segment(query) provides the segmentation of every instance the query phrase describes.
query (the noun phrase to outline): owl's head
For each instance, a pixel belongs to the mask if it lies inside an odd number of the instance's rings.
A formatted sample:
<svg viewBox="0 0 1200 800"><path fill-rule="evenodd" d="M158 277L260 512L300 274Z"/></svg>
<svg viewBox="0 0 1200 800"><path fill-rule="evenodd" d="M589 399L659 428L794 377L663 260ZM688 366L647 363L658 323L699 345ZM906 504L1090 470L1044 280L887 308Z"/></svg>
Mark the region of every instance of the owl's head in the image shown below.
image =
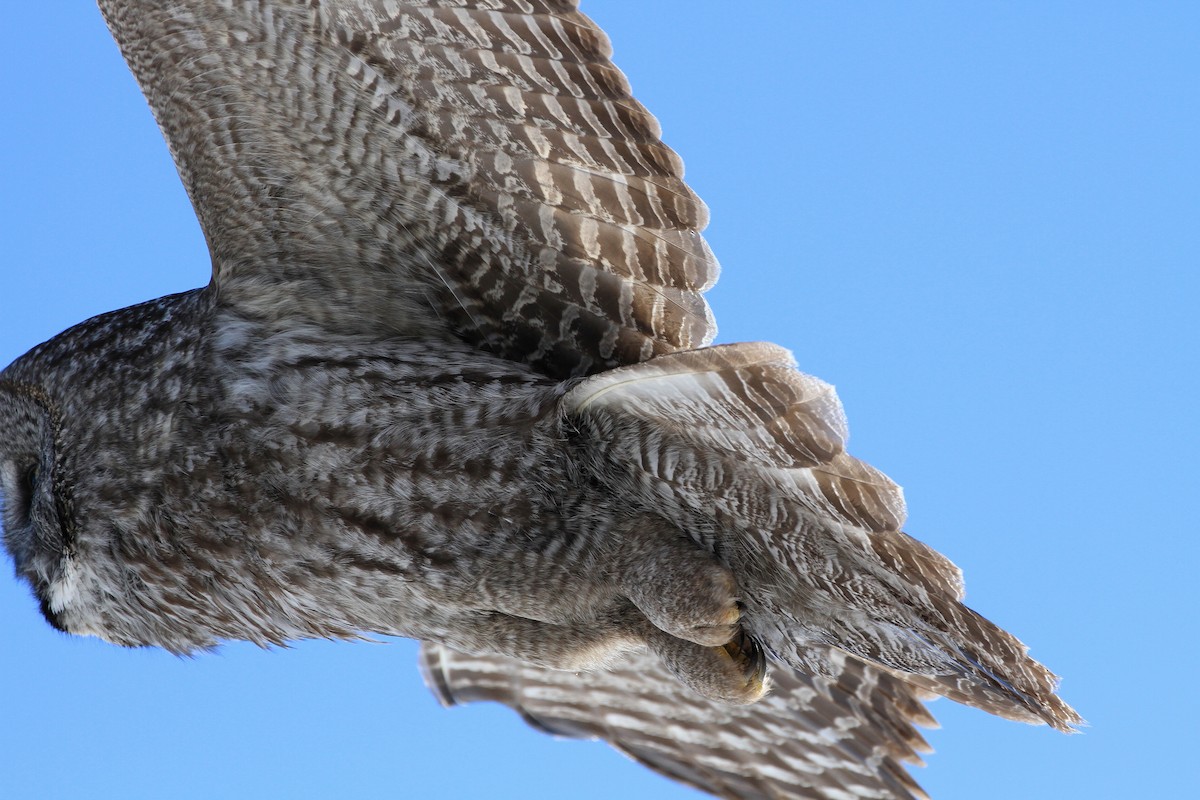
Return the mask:
<svg viewBox="0 0 1200 800"><path fill-rule="evenodd" d="M0 483L5 547L14 559L17 574L31 585L46 619L56 628L67 630L59 615L65 610L70 592L70 527L69 504L57 489L55 444L62 414L42 386L15 380L0 380Z"/></svg>
<svg viewBox="0 0 1200 800"><path fill-rule="evenodd" d="M73 494L74 476L65 410L47 387L26 379L20 360L0 375L0 493L5 547L13 559L17 574L30 585L46 620L58 630L80 634L97 633L82 592L84 580L77 550L79 520Z"/></svg>
<svg viewBox="0 0 1200 800"><path fill-rule="evenodd" d="M29 584L48 623L60 630L129 645L148 643L152 637L121 621L138 619L136 583L129 580L127 559L120 549L120 509L132 506L138 493L131 490L131 474L146 463L146 454L156 448L153 426L161 427L160 418L146 407L160 399L148 395L145 380L166 353L178 352L177 343L162 333L188 295L181 295L96 317L42 343L0 372L0 505L4 546L13 560L17 576Z"/></svg>

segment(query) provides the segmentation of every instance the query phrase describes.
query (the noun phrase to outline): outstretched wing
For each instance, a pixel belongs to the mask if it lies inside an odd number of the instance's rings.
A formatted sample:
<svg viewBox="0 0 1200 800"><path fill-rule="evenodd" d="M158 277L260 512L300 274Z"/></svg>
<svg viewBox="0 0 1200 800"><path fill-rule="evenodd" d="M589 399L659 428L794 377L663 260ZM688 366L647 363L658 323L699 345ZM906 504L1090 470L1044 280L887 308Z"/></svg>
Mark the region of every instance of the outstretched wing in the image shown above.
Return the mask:
<svg viewBox="0 0 1200 800"><path fill-rule="evenodd" d="M926 797L902 765L921 762L919 754L930 749L913 725L933 726L933 720L910 688L893 677L833 652L843 670L838 678L807 677L782 669L775 670L772 693L747 707L716 704L691 693L661 668L654 657L643 651L632 652L610 669L592 674L555 671L494 656L468 656L425 642L419 659L427 683L445 706L490 699L512 707L534 727L558 736L602 739L659 773L720 797L742 800L778 800L782 798L907 800Z"/></svg>
<svg viewBox="0 0 1200 800"><path fill-rule="evenodd" d="M568 0L99 0L102 10L156 115L201 222L214 262L214 289L220 302L260 319L299 318L336 330L406 331L457 336L556 376L580 375L709 342L716 331L702 293L715 282L719 266L699 233L708 219L704 205L683 182L681 159L661 142L657 121L631 96L626 79L611 63L608 38Z"/></svg>

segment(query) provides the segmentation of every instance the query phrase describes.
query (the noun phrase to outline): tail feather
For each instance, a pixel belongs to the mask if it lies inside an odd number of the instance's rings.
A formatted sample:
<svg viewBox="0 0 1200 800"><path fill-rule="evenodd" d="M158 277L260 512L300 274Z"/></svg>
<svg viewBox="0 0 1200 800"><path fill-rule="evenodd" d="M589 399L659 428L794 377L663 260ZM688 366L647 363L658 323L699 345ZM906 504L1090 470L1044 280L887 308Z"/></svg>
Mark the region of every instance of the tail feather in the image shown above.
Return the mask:
<svg viewBox="0 0 1200 800"><path fill-rule="evenodd" d="M898 530L871 531L870 542L873 550L887 568L920 584L929 591L943 594L960 602L966 594L961 570L945 556L916 539Z"/></svg>
<svg viewBox="0 0 1200 800"><path fill-rule="evenodd" d="M1004 717L1070 730L1081 718L1055 694L1057 677L1030 657L1020 641L963 605L962 574L947 558L900 531L906 513L902 493L885 475L843 452L847 434L841 407L831 386L796 372L789 353L769 344L738 344L670 354L584 380L564 398L568 420L582 431L601 478L623 484L615 488L655 499L656 506L723 559L738 579L744 609L743 626L773 654L791 668L827 676L839 674L828 653L840 651L891 673L918 690L945 696Z"/></svg>

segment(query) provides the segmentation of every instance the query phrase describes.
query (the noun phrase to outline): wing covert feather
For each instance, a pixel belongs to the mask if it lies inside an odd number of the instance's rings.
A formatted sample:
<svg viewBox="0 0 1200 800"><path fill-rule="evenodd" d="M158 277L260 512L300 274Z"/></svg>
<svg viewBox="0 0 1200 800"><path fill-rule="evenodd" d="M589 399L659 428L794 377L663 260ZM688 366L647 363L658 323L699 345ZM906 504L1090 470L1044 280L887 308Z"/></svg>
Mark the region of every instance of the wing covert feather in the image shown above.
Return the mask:
<svg viewBox="0 0 1200 800"><path fill-rule="evenodd" d="M738 343L664 355L643 363L611 370L580 383L564 398L564 408L592 432L589 438L598 452L609 451L607 458L636 463L646 474L687 489L702 502L719 502L722 492L734 484L774 488L823 515L874 531L896 531L905 519L903 491L884 474L843 452L848 435L844 412L832 385L797 371L789 351L768 343ZM771 492L761 492L736 498L746 506L730 512L736 517L770 519Z"/></svg>

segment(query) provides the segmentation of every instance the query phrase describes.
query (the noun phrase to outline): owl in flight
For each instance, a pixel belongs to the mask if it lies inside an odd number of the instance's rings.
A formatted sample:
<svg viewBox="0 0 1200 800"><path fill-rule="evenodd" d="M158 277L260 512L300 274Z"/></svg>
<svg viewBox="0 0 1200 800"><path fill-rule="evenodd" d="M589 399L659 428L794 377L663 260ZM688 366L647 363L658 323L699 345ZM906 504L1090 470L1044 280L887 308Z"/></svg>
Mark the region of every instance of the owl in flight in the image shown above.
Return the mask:
<svg viewBox="0 0 1200 800"><path fill-rule="evenodd" d="M960 571L905 532L901 491L882 474L845 453L846 422L831 386L797 371L789 353L768 343L709 346L716 328L703 296L719 269L702 236L707 210L682 180L682 164L611 61L608 40L571 0L100 0L100 6L162 129L205 234L214 266L209 286L96 317L35 348L0 373L0 462L5 546L51 625L66 632L187 654L233 639L272 645L305 638L389 634L423 639L422 672L443 703L497 699L552 734L602 738L656 770L723 798L907 798L924 796L903 767L927 747L913 726L932 722L920 700L939 694L1005 717L1070 730L1080 718L1054 694L1055 678L1013 637L963 605Z"/></svg>

